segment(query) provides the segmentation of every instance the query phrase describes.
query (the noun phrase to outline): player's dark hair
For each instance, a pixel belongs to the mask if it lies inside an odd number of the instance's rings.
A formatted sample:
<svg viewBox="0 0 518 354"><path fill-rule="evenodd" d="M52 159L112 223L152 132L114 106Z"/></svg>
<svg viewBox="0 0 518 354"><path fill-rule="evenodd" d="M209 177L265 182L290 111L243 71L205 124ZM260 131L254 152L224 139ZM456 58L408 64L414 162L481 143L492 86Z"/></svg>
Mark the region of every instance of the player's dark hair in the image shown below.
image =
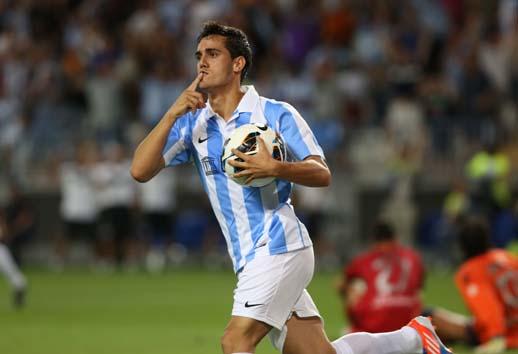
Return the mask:
<svg viewBox="0 0 518 354"><path fill-rule="evenodd" d="M482 254L489 250L492 246L491 244L489 227L487 223L483 218L477 217L468 217L463 223L460 228L458 235L458 241L462 252L465 258L468 259Z"/></svg>
<svg viewBox="0 0 518 354"><path fill-rule="evenodd" d="M197 44L204 38L213 35L219 35L225 37L225 46L230 53L232 59L241 56L243 56L246 62L241 74L241 83L246 76L252 64L252 50L246 35L242 30L234 27L224 25L213 21L205 22L201 32L197 38Z"/></svg>
<svg viewBox="0 0 518 354"><path fill-rule="evenodd" d="M374 224L372 232L372 237L374 241L390 241L395 239L395 234L393 226L388 222L384 220L379 220Z"/></svg>

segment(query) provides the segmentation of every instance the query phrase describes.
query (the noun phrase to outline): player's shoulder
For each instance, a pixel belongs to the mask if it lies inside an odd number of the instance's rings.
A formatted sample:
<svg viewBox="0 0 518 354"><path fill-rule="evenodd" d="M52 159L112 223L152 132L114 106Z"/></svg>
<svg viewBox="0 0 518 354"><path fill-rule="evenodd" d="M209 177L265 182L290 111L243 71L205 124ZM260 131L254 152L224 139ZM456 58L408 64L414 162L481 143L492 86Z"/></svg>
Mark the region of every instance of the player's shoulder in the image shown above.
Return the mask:
<svg viewBox="0 0 518 354"><path fill-rule="evenodd" d="M487 265L490 260L491 256L487 253L469 259L462 263L458 269L456 273L455 278L457 282L462 282L467 279L473 280L473 279L481 277L484 273Z"/></svg>
<svg viewBox="0 0 518 354"><path fill-rule="evenodd" d="M497 249L495 248L487 252L487 257L492 260L498 260L507 261L516 259L516 256L510 252L506 250L502 249Z"/></svg>
<svg viewBox="0 0 518 354"><path fill-rule="evenodd" d="M269 112L268 113L280 116L280 115L285 114L295 115L299 113L296 108L288 102L262 96L260 96L260 103L265 113Z"/></svg>
<svg viewBox="0 0 518 354"><path fill-rule="evenodd" d="M205 119L208 113L208 108L206 107L198 109L194 112L189 111L178 119L182 119L186 122L190 122L188 123L192 124L200 120Z"/></svg>
<svg viewBox="0 0 518 354"><path fill-rule="evenodd" d="M205 120L207 113L206 108L202 108L204 109L199 109L194 112L187 112L176 119L175 126L177 129L184 130L191 132L196 125Z"/></svg>
<svg viewBox="0 0 518 354"><path fill-rule="evenodd" d="M416 260L420 260L421 259L421 255L420 254L417 250L413 248L408 246L401 245L399 246L398 246L401 253L404 257L411 258Z"/></svg>
<svg viewBox="0 0 518 354"><path fill-rule="evenodd" d="M351 268L355 268L366 269L366 267L380 257L380 253L374 250L366 250L354 257L350 263Z"/></svg>
<svg viewBox="0 0 518 354"><path fill-rule="evenodd" d="M486 256L488 264L493 264L499 268L512 269L518 269L518 257L512 253L506 250L502 249L494 249L489 251Z"/></svg>

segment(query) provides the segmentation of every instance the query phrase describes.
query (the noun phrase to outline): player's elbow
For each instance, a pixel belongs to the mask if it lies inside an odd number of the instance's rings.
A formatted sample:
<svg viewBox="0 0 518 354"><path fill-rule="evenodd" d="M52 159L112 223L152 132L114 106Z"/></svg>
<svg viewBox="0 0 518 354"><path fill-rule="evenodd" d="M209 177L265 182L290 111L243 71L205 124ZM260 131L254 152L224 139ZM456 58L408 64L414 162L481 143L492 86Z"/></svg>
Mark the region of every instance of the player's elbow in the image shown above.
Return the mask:
<svg viewBox="0 0 518 354"><path fill-rule="evenodd" d="M148 173L142 168L140 168L134 164L132 164L130 171L130 173L133 179L140 183L144 183L148 181L152 178L152 175Z"/></svg>
<svg viewBox="0 0 518 354"><path fill-rule="evenodd" d="M310 157L311 162L313 163L315 168L313 171L313 176L312 187L328 187L331 183L331 173L329 168L325 162L319 157Z"/></svg>
<svg viewBox="0 0 518 354"><path fill-rule="evenodd" d="M327 169L323 170L320 176L319 181L319 187L325 187L330 186L332 178L329 169L325 168Z"/></svg>

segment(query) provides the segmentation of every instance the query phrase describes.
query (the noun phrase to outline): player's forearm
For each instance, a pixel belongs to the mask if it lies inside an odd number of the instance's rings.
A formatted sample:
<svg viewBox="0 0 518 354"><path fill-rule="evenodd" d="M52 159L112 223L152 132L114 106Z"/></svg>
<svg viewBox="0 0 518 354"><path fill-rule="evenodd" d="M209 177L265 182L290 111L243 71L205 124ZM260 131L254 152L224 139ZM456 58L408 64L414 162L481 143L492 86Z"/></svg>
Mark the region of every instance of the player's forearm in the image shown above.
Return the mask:
<svg viewBox="0 0 518 354"><path fill-rule="evenodd" d="M162 154L163 149L166 143L169 132L179 115L168 111L160 121L139 145L135 151L131 168L131 174L134 179L140 182L147 182L159 172L164 166L164 160Z"/></svg>
<svg viewBox="0 0 518 354"><path fill-rule="evenodd" d="M307 160L295 162L283 162L275 161L273 172L273 176L277 178L286 180L309 187L322 187L329 186L331 182L331 174L327 166L324 165L317 161L308 158Z"/></svg>

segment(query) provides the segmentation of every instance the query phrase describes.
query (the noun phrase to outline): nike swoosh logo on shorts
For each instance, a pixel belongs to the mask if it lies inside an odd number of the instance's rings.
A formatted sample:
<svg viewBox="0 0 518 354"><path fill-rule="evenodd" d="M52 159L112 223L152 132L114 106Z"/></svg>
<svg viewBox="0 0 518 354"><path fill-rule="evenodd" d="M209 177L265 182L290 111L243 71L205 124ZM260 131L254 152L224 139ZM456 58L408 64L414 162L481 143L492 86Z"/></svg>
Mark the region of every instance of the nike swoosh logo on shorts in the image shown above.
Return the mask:
<svg viewBox="0 0 518 354"><path fill-rule="evenodd" d="M208 140L209 138L209 136L205 137L207 138L202 139L201 136L198 140L198 144L199 142L200 144Z"/></svg>
<svg viewBox="0 0 518 354"><path fill-rule="evenodd" d="M246 308L260 306L264 304L249 304L248 301L245 303L245 306Z"/></svg>

